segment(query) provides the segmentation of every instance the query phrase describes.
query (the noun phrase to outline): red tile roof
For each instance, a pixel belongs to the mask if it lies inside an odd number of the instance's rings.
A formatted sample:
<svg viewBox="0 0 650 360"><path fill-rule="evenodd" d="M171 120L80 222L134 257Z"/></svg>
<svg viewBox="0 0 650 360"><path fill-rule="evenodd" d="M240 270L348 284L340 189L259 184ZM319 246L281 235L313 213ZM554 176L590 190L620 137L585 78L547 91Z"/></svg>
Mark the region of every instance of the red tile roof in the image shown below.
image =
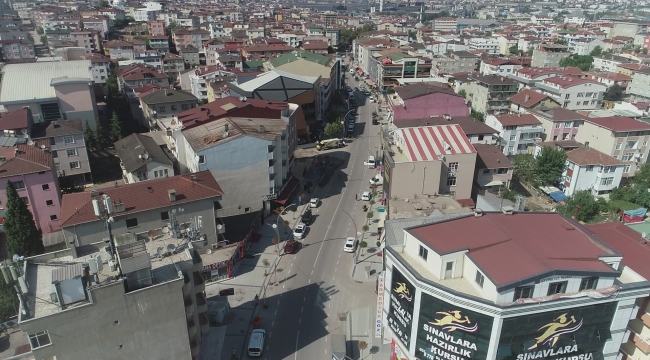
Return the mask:
<svg viewBox="0 0 650 360"><path fill-rule="evenodd" d="M507 114L503 115L497 115L496 117L499 122L504 126L534 125L540 125L541 123L536 117L530 114Z"/></svg>
<svg viewBox="0 0 650 360"><path fill-rule="evenodd" d="M512 163L497 147L493 145L483 144L473 144L477 152L477 159L476 164L478 169L482 169L509 168L514 167Z"/></svg>
<svg viewBox="0 0 650 360"><path fill-rule="evenodd" d="M585 118L585 121L607 129L615 132L636 131L645 131L650 130L650 124L631 118L620 116L612 116L614 117L591 118Z"/></svg>
<svg viewBox="0 0 650 360"><path fill-rule="evenodd" d="M440 255L466 251L468 256L488 278L492 280L499 288L551 275L591 272L616 276L617 272L600 260L600 256L617 255L606 247L595 238L591 237L580 225L555 213L538 213L528 212L506 215L500 212L489 212L479 217L471 216L408 229L407 231Z"/></svg>
<svg viewBox="0 0 650 360"><path fill-rule="evenodd" d="M608 223L594 224L585 226L588 231L614 250L623 256L623 261L625 265L646 279L650 279L650 266L647 265L650 263L650 244L644 241L639 233L620 222L610 222Z"/></svg>
<svg viewBox="0 0 650 360"><path fill-rule="evenodd" d="M217 197L223 195L222 190L209 170L195 173L151 180L110 188L103 189L101 194L93 198L99 198L102 194L110 197L113 203L123 203L126 211L113 213L118 217L123 215L161 208L167 208L190 202ZM94 213L90 191L73 194L64 194L62 200L62 227L70 226L99 220ZM168 190L175 190L176 196L176 201L170 202Z"/></svg>
<svg viewBox="0 0 650 360"><path fill-rule="evenodd" d="M573 86L589 83L603 85L596 81L592 80L578 78L570 76L555 76L543 80L544 82L554 84L562 88L567 88Z"/></svg>
<svg viewBox="0 0 650 360"><path fill-rule="evenodd" d="M48 140L36 140L32 146L25 144L20 144L15 147L18 151L14 151L13 158L9 158L6 162L0 164L0 178L3 178L18 175L52 170L52 156L48 149L50 145ZM43 146L45 150L40 147Z"/></svg>
<svg viewBox="0 0 650 360"><path fill-rule="evenodd" d="M578 148L571 150L566 153L567 160L574 163L578 165L598 165L609 166L622 165L622 162L610 156L592 148L578 147Z"/></svg>
<svg viewBox="0 0 650 360"><path fill-rule="evenodd" d="M476 150L464 133L459 125L438 125L413 128L403 128L399 130L406 143L409 156L412 161L426 161L439 160L441 155L450 154L462 154L475 153Z"/></svg>
<svg viewBox="0 0 650 360"><path fill-rule="evenodd" d="M29 126L29 119L32 115L30 109L19 109L21 110L7 111L9 112L0 113L0 130L6 130L27 129Z"/></svg>
<svg viewBox="0 0 650 360"><path fill-rule="evenodd" d="M183 125L184 129L188 129L201 124L227 116L234 117L273 118L280 118L282 110L288 108L288 103L282 102L274 102L265 100L248 98L244 102L240 98L232 97L219 98L214 101L177 114L177 118Z"/></svg>
<svg viewBox="0 0 650 360"><path fill-rule="evenodd" d="M548 97L545 95L530 89L526 89L511 97L510 101L516 104L526 107L531 107Z"/></svg>

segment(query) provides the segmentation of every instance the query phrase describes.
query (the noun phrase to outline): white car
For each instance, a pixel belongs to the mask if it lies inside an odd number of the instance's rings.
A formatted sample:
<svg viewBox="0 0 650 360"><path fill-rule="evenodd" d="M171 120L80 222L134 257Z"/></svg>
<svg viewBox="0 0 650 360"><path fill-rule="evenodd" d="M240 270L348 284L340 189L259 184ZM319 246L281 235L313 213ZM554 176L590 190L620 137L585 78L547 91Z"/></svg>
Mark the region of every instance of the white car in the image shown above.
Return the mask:
<svg viewBox="0 0 650 360"><path fill-rule="evenodd" d="M293 235L295 239L302 239L306 230L306 225L302 223L301 223L297 225L293 232Z"/></svg>
<svg viewBox="0 0 650 360"><path fill-rule="evenodd" d="M383 183L383 177L380 175L378 174L374 176L374 177L369 180L371 186L372 185L382 185Z"/></svg>
<svg viewBox="0 0 650 360"><path fill-rule="evenodd" d="M375 98L371 96L370 98L369 96L369 102L371 103L375 103L376 101L376 99Z"/></svg>
<svg viewBox="0 0 650 360"><path fill-rule="evenodd" d="M371 197L370 193L367 191L366 191L362 193L361 200L365 201L369 201Z"/></svg>
<svg viewBox="0 0 650 360"><path fill-rule="evenodd" d="M309 205L311 208L315 208L318 207L319 203L320 203L320 199L318 198L312 198L310 201Z"/></svg>
<svg viewBox="0 0 650 360"><path fill-rule="evenodd" d="M344 247L344 251L347 252L354 252L356 247L356 239L353 237L348 237L346 240Z"/></svg>

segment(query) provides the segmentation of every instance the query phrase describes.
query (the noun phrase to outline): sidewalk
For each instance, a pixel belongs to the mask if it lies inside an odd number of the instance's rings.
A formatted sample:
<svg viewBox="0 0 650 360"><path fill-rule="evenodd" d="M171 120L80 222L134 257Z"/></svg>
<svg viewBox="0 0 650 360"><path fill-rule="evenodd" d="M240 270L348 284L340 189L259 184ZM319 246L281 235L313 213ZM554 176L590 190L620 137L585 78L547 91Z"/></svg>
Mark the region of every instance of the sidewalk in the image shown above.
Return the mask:
<svg viewBox="0 0 650 360"><path fill-rule="evenodd" d="M378 228L383 225L383 221L385 214L377 210L382 206L379 200L383 194L383 188L380 186L376 188L377 194L374 198L376 202L371 205L368 203L369 208L368 212L363 213L365 217L370 212L374 213L372 219L365 219L364 224L368 226L368 231L364 232L359 242L365 241L367 245L366 249L359 246L355 255L355 265L352 266L350 275L353 280L361 282L377 282L377 277L383 270L383 259L382 255L383 248L377 245L379 238Z"/></svg>

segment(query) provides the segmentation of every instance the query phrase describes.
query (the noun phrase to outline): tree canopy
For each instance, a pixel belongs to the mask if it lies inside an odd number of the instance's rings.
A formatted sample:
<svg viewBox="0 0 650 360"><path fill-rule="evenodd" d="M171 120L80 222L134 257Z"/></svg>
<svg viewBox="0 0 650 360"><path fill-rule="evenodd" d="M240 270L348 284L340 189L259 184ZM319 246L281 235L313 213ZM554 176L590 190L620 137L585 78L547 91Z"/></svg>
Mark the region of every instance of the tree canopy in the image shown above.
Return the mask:
<svg viewBox="0 0 650 360"><path fill-rule="evenodd" d="M355 29L345 29L341 31L340 36L340 44L351 45L353 40L354 40L361 34L373 30L372 24L364 24L363 26Z"/></svg>
<svg viewBox="0 0 650 360"><path fill-rule="evenodd" d="M342 121L332 121L334 122L330 122L325 126L324 133L330 138L336 138L343 128Z"/></svg>
<svg viewBox="0 0 650 360"><path fill-rule="evenodd" d="M602 47L598 46L596 46L590 53L589 55L592 56L592 57L601 55L603 51Z"/></svg>
<svg viewBox="0 0 650 360"><path fill-rule="evenodd" d="M617 84L614 84L607 89L604 94L604 100L611 101L619 101L622 99L623 95L623 88Z"/></svg>
<svg viewBox="0 0 650 360"><path fill-rule="evenodd" d="M7 199L4 229L7 240L7 252L9 259L15 254L22 256L32 256L44 253L44 248L41 231L36 227L32 213L29 210L24 200L19 196L14 183L7 181L6 186L6 193Z"/></svg>
<svg viewBox="0 0 650 360"><path fill-rule="evenodd" d="M575 211L576 216L576 220L584 222L589 222L595 218L601 210L606 210L606 201L604 204L597 202L593 195L588 190L581 190L576 192L566 200L565 205L558 207L558 211L567 217L572 217Z"/></svg>
<svg viewBox="0 0 650 360"><path fill-rule="evenodd" d="M536 156L533 161L533 171L534 175L533 182L538 186L542 186L559 183L558 182L566 167L566 155L564 149L559 149L549 146L544 146L538 156Z"/></svg>
<svg viewBox="0 0 650 360"><path fill-rule="evenodd" d="M559 64L562 67L579 67L581 70L586 71L590 70L593 62L593 57L589 55L581 55L573 54L561 60Z"/></svg>

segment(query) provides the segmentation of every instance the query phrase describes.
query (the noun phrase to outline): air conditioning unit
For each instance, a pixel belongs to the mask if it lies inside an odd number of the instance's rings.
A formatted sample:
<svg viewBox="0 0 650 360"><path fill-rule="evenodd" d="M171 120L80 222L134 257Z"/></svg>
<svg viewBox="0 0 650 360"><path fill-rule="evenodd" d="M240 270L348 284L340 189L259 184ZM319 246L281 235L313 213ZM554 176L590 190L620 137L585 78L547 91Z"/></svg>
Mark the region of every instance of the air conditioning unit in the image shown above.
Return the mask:
<svg viewBox="0 0 650 360"><path fill-rule="evenodd" d="M455 173L450 171L447 176L450 177L455 176Z"/></svg>

